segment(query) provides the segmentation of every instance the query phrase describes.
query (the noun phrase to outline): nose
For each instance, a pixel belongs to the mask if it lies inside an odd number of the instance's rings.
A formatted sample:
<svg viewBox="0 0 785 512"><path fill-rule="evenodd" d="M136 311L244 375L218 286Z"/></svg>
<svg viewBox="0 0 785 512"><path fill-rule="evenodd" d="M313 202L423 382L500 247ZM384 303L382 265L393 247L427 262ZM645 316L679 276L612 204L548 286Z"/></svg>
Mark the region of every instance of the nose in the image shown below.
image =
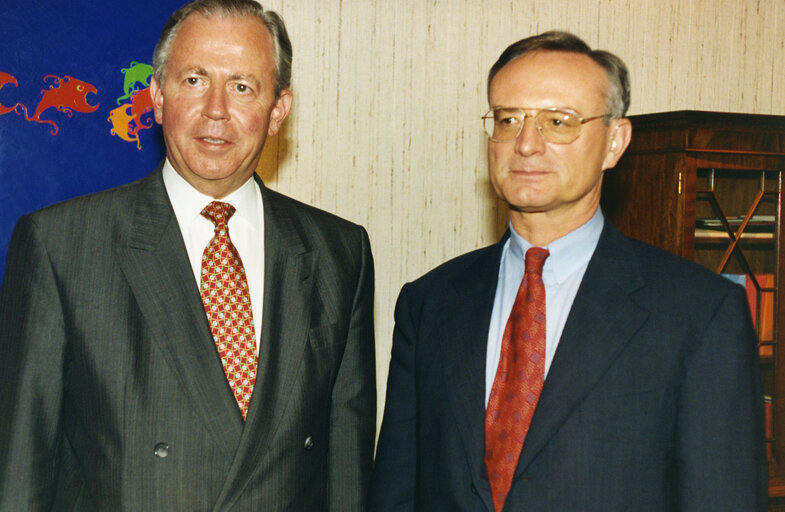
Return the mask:
<svg viewBox="0 0 785 512"><path fill-rule="evenodd" d="M525 116L521 130L514 142L516 152L523 156L527 156L543 152L545 148L545 141L538 129L534 118L529 115Z"/></svg>
<svg viewBox="0 0 785 512"><path fill-rule="evenodd" d="M204 109L204 115L208 118L214 120L223 120L228 118L227 101L227 94L223 87L212 85L206 93Z"/></svg>

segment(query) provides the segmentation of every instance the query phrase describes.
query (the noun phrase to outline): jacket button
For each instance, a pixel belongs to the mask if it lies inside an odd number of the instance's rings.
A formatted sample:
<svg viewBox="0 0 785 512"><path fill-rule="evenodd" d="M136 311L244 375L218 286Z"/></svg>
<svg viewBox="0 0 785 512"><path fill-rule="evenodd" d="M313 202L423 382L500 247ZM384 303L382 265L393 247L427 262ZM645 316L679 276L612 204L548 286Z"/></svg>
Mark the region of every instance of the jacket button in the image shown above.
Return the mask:
<svg viewBox="0 0 785 512"><path fill-rule="evenodd" d="M305 441L304 443L304 447L306 450L310 450L313 448L314 442L311 436L308 436Z"/></svg>
<svg viewBox="0 0 785 512"><path fill-rule="evenodd" d="M155 445L154 448L154 455L159 458L167 458L169 451L169 444L161 442Z"/></svg>
<svg viewBox="0 0 785 512"><path fill-rule="evenodd" d="M478 491L474 484L472 482L470 489L473 494L478 495Z"/></svg>

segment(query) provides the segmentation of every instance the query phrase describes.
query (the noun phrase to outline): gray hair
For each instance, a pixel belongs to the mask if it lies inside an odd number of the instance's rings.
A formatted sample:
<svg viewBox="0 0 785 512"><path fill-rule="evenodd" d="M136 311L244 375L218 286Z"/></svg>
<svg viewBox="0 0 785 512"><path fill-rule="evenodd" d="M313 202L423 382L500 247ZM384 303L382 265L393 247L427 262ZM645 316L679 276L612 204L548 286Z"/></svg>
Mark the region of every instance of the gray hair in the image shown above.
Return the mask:
<svg viewBox="0 0 785 512"><path fill-rule="evenodd" d="M571 33L562 31L549 31L541 34L529 37L516 42L507 47L491 68L488 75L487 84L488 93L490 93L491 82L497 73L510 62L521 56L538 51L559 51L586 55L605 70L607 74L609 85L606 95L606 107L607 111L604 120L607 124L611 119L619 119L625 116L630 104L630 90L629 75L626 65L618 56L603 50L592 50L583 40Z"/></svg>
<svg viewBox="0 0 785 512"><path fill-rule="evenodd" d="M235 16L255 16L261 20L271 35L274 44L276 79L275 92L276 99L281 91L290 88L292 56L292 46L283 20L275 11L265 11L261 5L253 0L196 0L187 4L175 12L166 23L156 45L153 56L153 63L154 75L159 84L163 85L166 75L166 68L169 60L171 45L186 18L193 13L198 13L206 17L214 15Z"/></svg>

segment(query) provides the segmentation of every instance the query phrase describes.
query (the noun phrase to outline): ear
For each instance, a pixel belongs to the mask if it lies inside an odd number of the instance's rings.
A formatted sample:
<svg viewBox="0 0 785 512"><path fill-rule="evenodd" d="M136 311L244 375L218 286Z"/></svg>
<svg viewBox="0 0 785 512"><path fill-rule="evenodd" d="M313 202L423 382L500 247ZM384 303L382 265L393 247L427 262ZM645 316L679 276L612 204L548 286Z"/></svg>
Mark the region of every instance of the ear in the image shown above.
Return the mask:
<svg viewBox="0 0 785 512"><path fill-rule="evenodd" d="M284 120L288 115L292 104L293 96L290 90L285 89L280 92L274 104L270 115L270 119L268 129L268 136L273 136L277 134Z"/></svg>
<svg viewBox="0 0 785 512"><path fill-rule="evenodd" d="M604 160L602 169L605 170L615 166L630 143L632 132L632 126L628 118L623 118L614 121L609 129L611 134L608 143L607 152Z"/></svg>
<svg viewBox="0 0 785 512"><path fill-rule="evenodd" d="M150 85L150 94L152 99L155 119L158 124L163 124L163 108L164 100L162 87L154 76L152 75Z"/></svg>

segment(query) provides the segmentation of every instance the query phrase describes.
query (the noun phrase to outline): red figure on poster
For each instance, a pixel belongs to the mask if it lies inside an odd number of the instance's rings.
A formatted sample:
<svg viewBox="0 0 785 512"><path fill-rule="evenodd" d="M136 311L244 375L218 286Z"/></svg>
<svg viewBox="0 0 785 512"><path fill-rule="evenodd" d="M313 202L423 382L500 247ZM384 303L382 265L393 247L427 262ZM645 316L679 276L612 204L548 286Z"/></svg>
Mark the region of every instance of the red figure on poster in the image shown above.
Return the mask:
<svg viewBox="0 0 785 512"><path fill-rule="evenodd" d="M10 84L16 87L19 85L15 77L7 73L0 71L0 90L5 84ZM17 114L21 113L15 109L19 106L25 107L20 103L16 103L15 105L8 107L0 104L0 116L15 110Z"/></svg>
<svg viewBox="0 0 785 512"><path fill-rule="evenodd" d="M21 104L26 120L41 123L46 123L53 126L52 135L57 135L58 127L54 121L40 118L43 112L53 107L71 117L74 111L85 113L93 113L101 104L89 105L86 96L91 93L97 94L97 90L93 85L69 76L61 78L54 75L46 75L44 81L53 77L56 81L47 89L42 90L43 96L40 101L33 116L29 116L25 107Z"/></svg>
<svg viewBox="0 0 785 512"><path fill-rule="evenodd" d="M153 111L153 105L149 87L136 91L131 98L131 113L133 126L129 126L129 130L128 132L131 137L135 136L141 129L148 129L153 125L153 118L148 118L149 123L145 124L142 120L143 114Z"/></svg>

